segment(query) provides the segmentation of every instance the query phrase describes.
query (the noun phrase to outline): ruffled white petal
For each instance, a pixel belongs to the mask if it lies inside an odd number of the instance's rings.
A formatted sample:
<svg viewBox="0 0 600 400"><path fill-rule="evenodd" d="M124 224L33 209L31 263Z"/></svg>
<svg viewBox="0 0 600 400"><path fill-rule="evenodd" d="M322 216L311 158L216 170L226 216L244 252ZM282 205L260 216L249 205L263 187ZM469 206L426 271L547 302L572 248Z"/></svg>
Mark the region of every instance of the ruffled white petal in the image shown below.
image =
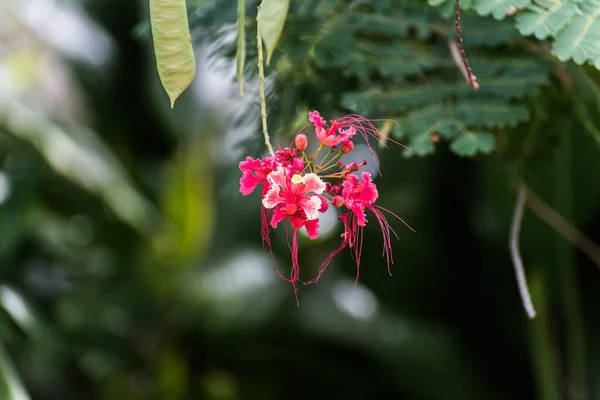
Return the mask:
<svg viewBox="0 0 600 400"><path fill-rule="evenodd" d="M317 194L321 194L326 188L326 184L314 173L308 173L302 177L302 181L305 185L305 193L313 192Z"/></svg>

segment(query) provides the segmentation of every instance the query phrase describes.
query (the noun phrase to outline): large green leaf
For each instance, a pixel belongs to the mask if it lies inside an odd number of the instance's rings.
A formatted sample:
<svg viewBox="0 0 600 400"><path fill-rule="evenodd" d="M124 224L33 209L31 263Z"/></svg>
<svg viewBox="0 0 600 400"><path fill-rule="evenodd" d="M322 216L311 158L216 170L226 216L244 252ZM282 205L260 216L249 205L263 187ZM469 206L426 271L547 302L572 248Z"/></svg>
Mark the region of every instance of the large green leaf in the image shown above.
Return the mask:
<svg viewBox="0 0 600 400"><path fill-rule="evenodd" d="M150 0L150 14L153 40L158 72L163 86L169 96L172 109L175 101L193 80L195 73L195 61L191 38L189 30L187 13L185 0Z"/></svg>
<svg viewBox="0 0 600 400"><path fill-rule="evenodd" d="M278 42L281 35L286 18L289 6L289 0L264 0L260 5L257 19L259 32L265 44L266 50L266 63L269 65L271 57Z"/></svg>

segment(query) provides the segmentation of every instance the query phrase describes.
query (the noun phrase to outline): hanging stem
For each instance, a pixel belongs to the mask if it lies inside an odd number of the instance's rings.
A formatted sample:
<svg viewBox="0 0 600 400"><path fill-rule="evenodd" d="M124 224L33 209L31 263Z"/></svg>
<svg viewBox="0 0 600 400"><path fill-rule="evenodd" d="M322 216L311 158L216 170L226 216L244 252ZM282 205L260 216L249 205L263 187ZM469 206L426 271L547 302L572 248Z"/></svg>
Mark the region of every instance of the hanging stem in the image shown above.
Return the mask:
<svg viewBox="0 0 600 400"><path fill-rule="evenodd" d="M524 209L527 197L527 188L523 183L519 183L519 187L511 229L509 245L511 257L514 265L516 278L523 305L530 319L534 319L536 315L531 298L524 270L523 263L519 248L519 241L520 231Z"/></svg>
<svg viewBox="0 0 600 400"><path fill-rule="evenodd" d="M262 47L262 40L260 32L260 26L258 22L258 16L257 18L257 39L258 61L257 61L259 73L259 93L261 108L261 116L265 145L270 155L274 157L274 152L273 148L271 144L270 137L268 132L267 121L266 102L264 84L264 65ZM258 10L260 13L260 6L258 6Z"/></svg>
<svg viewBox="0 0 600 400"><path fill-rule="evenodd" d="M461 68L469 86L473 89L478 89L479 87L478 83L476 82L476 78L471 69L468 63L466 53L464 49L463 41L461 32L460 19L460 0L455 0L455 25L457 36L458 42L458 46L464 70Z"/></svg>

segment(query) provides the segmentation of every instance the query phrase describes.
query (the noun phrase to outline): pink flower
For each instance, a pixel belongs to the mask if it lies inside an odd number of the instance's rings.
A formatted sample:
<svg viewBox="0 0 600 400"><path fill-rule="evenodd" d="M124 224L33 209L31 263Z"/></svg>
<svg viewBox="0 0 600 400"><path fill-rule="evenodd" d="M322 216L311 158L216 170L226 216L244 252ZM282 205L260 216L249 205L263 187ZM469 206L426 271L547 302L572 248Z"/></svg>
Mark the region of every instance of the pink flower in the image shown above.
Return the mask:
<svg viewBox="0 0 600 400"><path fill-rule="evenodd" d="M390 267L393 263L391 240L392 233L398 239L397 235L382 212L387 212L405 224L409 229L414 230L395 214L388 210L374 204L378 196L377 188L372 181L371 174L367 172L362 172L360 181L356 175L349 173L342 184L342 195L334 197L335 203L345 205L348 211L339 217L344 223L344 232L342 236L343 241L340 247L331 253L329 257L323 262L319 268L317 277L308 283L316 283L324 272L332 259L348 246L352 250L357 269L356 283L358 281L360 272L360 263L362 250L363 232L367 222L365 210L370 210L375 216L382 230L384 256L386 256L388 271L391 275Z"/></svg>
<svg viewBox="0 0 600 400"><path fill-rule="evenodd" d="M251 194L257 186L266 182L268 174L275 168L276 164L272 157L266 157L260 160L247 157L245 161L240 162L239 167L242 172L242 176L240 179L240 192L245 196ZM269 229L268 220L269 219L268 212L265 208L261 206L261 235L263 247L263 250L271 249L270 233ZM268 185L262 185L262 196L263 198L268 189Z"/></svg>
<svg viewBox="0 0 600 400"><path fill-rule="evenodd" d="M335 120L331 120L331 127L325 129L325 120L320 115L318 111L309 112L309 120L315 125L316 131L316 135L323 146L335 146L349 139L356 134L356 130L353 126L349 125L343 130L344 126ZM337 136L336 133L340 133Z"/></svg>
<svg viewBox="0 0 600 400"><path fill-rule="evenodd" d="M298 303L296 283L299 279L298 245L297 230L304 227L310 239L317 239L320 213L326 212L329 203L322 195L330 199L331 204L344 212L339 218L344 226L341 245L319 266L317 278L305 284L317 282L335 256L346 248L350 248L357 265L357 281L359 277L364 228L368 222L366 214L368 209L374 215L381 228L383 239L384 254L387 258L388 268L393 264L391 242L391 234L397 237L383 212L387 212L404 222L393 213L376 205L379 194L370 173L357 173L367 162L345 164L339 157L352 151L354 147L353 137L359 132L374 156L369 143L370 138L391 140L380 133L370 121L358 115L348 115L338 120L330 120L330 127L317 111L311 111L309 117L321 145L315 154L305 155L308 138L299 132L294 139L295 148L280 149L271 157L259 159L247 158L239 164L242 175L240 182L240 192L248 196L260 185L262 194L261 215L261 232L264 247L270 247L270 230L287 218L293 230L292 244L288 242L292 255L292 269L289 278L284 276L276 269L281 278L293 284ZM330 148L317 159L318 155L325 146Z"/></svg>
<svg viewBox="0 0 600 400"><path fill-rule="evenodd" d="M326 188L325 184L315 173L310 173L303 176L296 174L290 174L290 170L280 167L268 175L269 189L261 202L266 209L274 209L271 225L274 229L284 218L289 218L293 230L292 249L292 270L290 279L284 277L278 272L283 279L293 284L296 293L296 282L299 278L299 274L297 230L304 226L310 238L315 240L318 236L319 218L319 212L324 212L328 206L326 201L319 196Z"/></svg>
<svg viewBox="0 0 600 400"><path fill-rule="evenodd" d="M378 192L376 186L372 181L371 174L367 172L362 172L361 176L363 180L359 181L357 176L353 174L348 174L342 184L342 198L344 199L344 203L349 210L353 211L356 216L357 220L359 226L365 226L367 221L364 210L372 205L378 197Z"/></svg>
<svg viewBox="0 0 600 400"><path fill-rule="evenodd" d="M326 128L325 121L320 115L318 111L309 112L309 120L315 125L317 137L324 146L333 146L348 140L358 133L363 137L375 161L376 159L370 143L369 139L374 139L387 148L386 144L388 141L408 149L408 148L400 143L395 141L383 134L375 127L371 121L362 116L355 114L347 115L337 120L331 120L331 128Z"/></svg>
<svg viewBox="0 0 600 400"><path fill-rule="evenodd" d="M313 221L318 221L318 213L323 208L323 204L328 205L319 195L325 190L326 186L324 182L315 174L311 173L301 176L296 174L292 175L284 167L280 167L268 175L269 189L263 198L262 203L265 208L270 209L274 209L273 216L271 223L272 227L276 229L278 223L289 216L294 229L298 229L305 225L310 239L315 239L318 235L318 222L310 222Z"/></svg>
<svg viewBox="0 0 600 400"><path fill-rule="evenodd" d="M275 152L275 161L284 167L290 168L294 173L301 172L304 168L304 163L301 157L297 157L297 149L284 148L284 149Z"/></svg>
<svg viewBox="0 0 600 400"><path fill-rule="evenodd" d="M240 179L240 192L245 196L251 194L258 185L266 181L268 174L271 173L275 165L271 157L266 157L260 160L247 157L246 160L239 163L239 167L242 173L242 177Z"/></svg>
<svg viewBox="0 0 600 400"><path fill-rule="evenodd" d="M242 173L240 180L240 192L245 196L251 194L257 186L267 182L267 177L279 164L286 168L290 169L294 172L301 172L304 168L304 163L301 158L297 157L297 150L287 148L275 152L275 157L265 157L259 160L247 157L245 161L240 162L239 167ZM268 222L269 217L267 209L261 206L261 236L263 244L263 249L270 248L270 234ZM261 196L263 198L269 189L268 185L263 185Z"/></svg>
<svg viewBox="0 0 600 400"><path fill-rule="evenodd" d="M265 182L268 174L272 172L279 164L284 167L290 168L294 173L304 170L304 163L300 157L297 157L297 151L294 149L286 148L275 152L275 157L265 157L259 160L247 156L246 160L239 163L239 167L242 173L240 181L240 192L245 196L251 194L258 185Z"/></svg>

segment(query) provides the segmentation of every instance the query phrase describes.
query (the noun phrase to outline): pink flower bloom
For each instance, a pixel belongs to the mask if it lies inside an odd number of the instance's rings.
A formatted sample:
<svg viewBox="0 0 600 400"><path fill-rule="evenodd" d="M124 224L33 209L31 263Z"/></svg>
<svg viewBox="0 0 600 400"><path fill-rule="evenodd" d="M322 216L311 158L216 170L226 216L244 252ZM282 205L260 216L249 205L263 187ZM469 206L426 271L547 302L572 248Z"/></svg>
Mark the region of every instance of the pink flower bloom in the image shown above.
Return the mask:
<svg viewBox="0 0 600 400"><path fill-rule="evenodd" d="M371 121L362 116L355 114L347 115L337 120L332 120L330 129L325 126L325 121L320 115L318 111L309 112L309 121L315 125L317 137L323 145L328 146L336 145L350 139L358 132L363 137L375 161L375 157L369 139L373 138L387 148L386 142L388 141L408 149L407 147L395 141L383 134L375 127Z"/></svg>
<svg viewBox="0 0 600 400"><path fill-rule="evenodd" d="M309 112L309 121L313 123L315 126L317 130L322 129L326 122L320 115L321 114L317 111L311 111L313 112Z"/></svg>
<svg viewBox="0 0 600 400"><path fill-rule="evenodd" d="M310 173L303 176L297 175L290 176L291 174L285 169L280 167L268 175L268 180L270 187L262 201L263 206L268 209L274 209L271 225L275 228L280 221L289 216L294 229L298 229L305 225L306 221L312 221L318 219L318 214L324 202L319 195L325 190L326 186L324 182L314 173ZM311 239L315 239L318 235L317 231L312 229L315 225L309 224L307 231Z"/></svg>
<svg viewBox="0 0 600 400"><path fill-rule="evenodd" d="M266 181L268 174L272 172L275 165L271 157L266 157L260 160L247 157L246 160L239 163L239 167L242 173L242 177L240 179L240 192L245 196L251 194L258 185Z"/></svg>
<svg viewBox="0 0 600 400"><path fill-rule="evenodd" d="M290 174L289 170L281 167L269 174L267 178L270 186L262 201L263 206L267 209L274 209L271 225L274 229L284 218L289 218L293 230L292 249L292 270L290 279L280 276L285 280L292 283L296 291L295 283L299 278L297 230L304 226L310 238L315 240L318 236L319 218L319 212L324 212L328 206L327 202L319 196L326 188L325 184L316 174L312 173L301 176L297 174Z"/></svg>
<svg viewBox="0 0 600 400"><path fill-rule="evenodd" d="M294 139L295 148L280 149L271 157L257 159L247 158L239 164L242 175L240 182L240 192L248 196L260 185L262 194L261 217L261 232L264 247L270 247L270 228L276 228L281 221L288 219L293 231L292 243L288 242L292 255L292 269L289 278L284 276L276 269L281 278L293 284L297 302L297 283L300 277L297 230L304 227L310 239L317 239L319 231L319 214L326 211L329 203L322 195L330 199L332 205L344 211L339 218L344 226L341 245L329 255L319 268L317 277L306 284L317 282L335 256L346 248L350 248L357 265L357 281L359 277L364 228L367 223L366 211L373 213L382 230L384 254L387 258L388 268L393 264L391 242L391 235L397 236L382 211L387 212L404 222L394 214L376 205L379 194L370 174L366 172L356 174L367 162L346 164L337 158L353 150L354 142L350 140L359 132L374 156L368 140L374 138L379 141L383 138L396 143L379 132L369 120L357 115L349 115L337 120L331 120L329 126L316 110L309 113L309 121L314 125L317 137L321 144L317 153L304 156L307 145L306 135L299 133ZM317 162L317 155L324 146L330 147ZM329 181L325 183L318 174Z"/></svg>
<svg viewBox="0 0 600 400"><path fill-rule="evenodd" d="M362 179L360 182L355 174L348 174L342 184L342 196L344 200L344 203L349 210L353 211L356 216L357 220L359 226L365 226L367 221L365 214L365 207L369 207L375 202L378 197L378 192L376 186L372 181L371 174L367 172L362 172Z"/></svg>
<svg viewBox="0 0 600 400"><path fill-rule="evenodd" d="M325 124L325 120L320 115L318 111L309 112L309 120L315 125L316 131L316 135L323 146L335 146L349 139L356 134L356 129L350 125L346 126L346 130L338 121L334 120L331 121L332 126L328 128L324 128ZM337 136L336 133L340 133Z"/></svg>
<svg viewBox="0 0 600 400"><path fill-rule="evenodd" d="M286 168L290 169L294 172L301 172L304 168L304 163L301 158L297 157L297 150L286 148L275 152L275 157L265 157L259 160L247 157L245 161L240 162L239 167L242 172L242 176L240 179L240 192L245 196L251 194L257 186L267 182L267 177L279 164ZM263 244L263 249L270 248L270 233L268 221L269 217L267 209L261 206L261 236ZM268 185L262 185L262 190L261 197L265 196L269 188Z"/></svg>
<svg viewBox="0 0 600 400"><path fill-rule="evenodd" d="M304 168L304 163L301 157L297 157L297 149L284 148L286 149L280 150L275 152L275 161L284 167L290 168L294 173L301 172Z"/></svg>
<svg viewBox="0 0 600 400"><path fill-rule="evenodd" d="M388 210L374 204L378 196L378 191L371 178L371 174L367 172L362 172L362 181L355 174L348 174L342 184L342 194L333 198L337 205L343 203L348 209L347 213L338 217L343 221L345 230L342 236L343 241L340 247L331 253L329 257L323 262L319 268L317 277L308 283L316 283L333 258L347 247L351 248L357 268L356 283L359 279L363 237L363 232L367 222L365 209L370 210L375 216L381 228L383 240L383 250L388 266L388 271L391 275L390 267L393 263L391 240L392 233L398 239L397 235L389 223L382 211L389 213L405 224L409 229L414 230L395 214Z"/></svg>

